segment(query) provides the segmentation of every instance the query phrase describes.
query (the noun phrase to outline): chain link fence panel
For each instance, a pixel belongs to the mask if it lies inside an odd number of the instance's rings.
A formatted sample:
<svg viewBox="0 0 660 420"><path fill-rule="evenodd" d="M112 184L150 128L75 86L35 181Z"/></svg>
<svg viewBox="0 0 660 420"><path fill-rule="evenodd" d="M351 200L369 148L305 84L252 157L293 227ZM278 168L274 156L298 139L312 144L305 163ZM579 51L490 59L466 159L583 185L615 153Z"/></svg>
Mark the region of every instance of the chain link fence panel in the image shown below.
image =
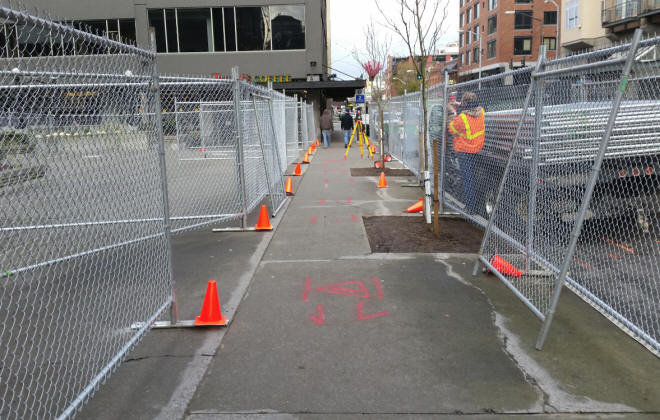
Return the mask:
<svg viewBox="0 0 660 420"><path fill-rule="evenodd" d="M0 2L0 22L5 33L11 34L0 51L0 98L3 108L0 135L0 273L0 419L69 417L77 412L148 330L148 326L171 304L170 256L159 151L157 98L151 86L156 54L13 9ZM145 326L135 331L130 327L138 321Z"/></svg>
<svg viewBox="0 0 660 420"><path fill-rule="evenodd" d="M298 116L298 104L296 100L292 98L287 98L285 104L286 136L286 163L290 165L296 163L301 153L301 149Z"/></svg>
<svg viewBox="0 0 660 420"><path fill-rule="evenodd" d="M655 172L658 166L660 126L657 122L659 65L655 57L660 39L654 38L643 42L635 54L631 76L622 75L626 56L631 53L629 45L607 49L545 63L529 92L530 99L516 148L510 159L510 170L502 185L502 193L481 258L542 320L554 312L556 278L566 269L565 284L589 303L656 354L660 354L660 288L656 272L660 262L658 247L658 212L660 185ZM586 196L592 171L597 163L596 158L607 136L609 141L590 197ZM570 247L571 234L579 223L581 230L574 249ZM626 92L617 108L616 95L620 90ZM584 215L579 211L584 200L589 200ZM490 136L487 112L486 138Z"/></svg>

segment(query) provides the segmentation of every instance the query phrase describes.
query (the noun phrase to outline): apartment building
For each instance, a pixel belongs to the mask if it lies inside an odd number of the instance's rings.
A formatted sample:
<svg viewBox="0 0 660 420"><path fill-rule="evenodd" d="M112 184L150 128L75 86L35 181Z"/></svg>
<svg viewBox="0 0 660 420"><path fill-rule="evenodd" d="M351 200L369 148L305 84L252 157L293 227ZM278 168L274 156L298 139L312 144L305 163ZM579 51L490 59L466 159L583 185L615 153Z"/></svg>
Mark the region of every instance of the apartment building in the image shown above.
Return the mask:
<svg viewBox="0 0 660 420"><path fill-rule="evenodd" d="M602 0L601 19L601 24L605 31L607 37L612 41L630 40L635 29L640 28L645 32L649 34L654 34L660 32L660 0Z"/></svg>
<svg viewBox="0 0 660 420"><path fill-rule="evenodd" d="M532 65L536 62L541 45L545 45L548 52L546 56L552 60L557 52L558 42L557 36L560 16L560 7L559 0L459 0L460 7L459 16L459 43L458 74L461 81L477 78L480 72L483 76L500 73L509 69L512 64L514 68Z"/></svg>
<svg viewBox="0 0 660 420"><path fill-rule="evenodd" d="M603 48L611 45L611 41L606 37L606 31L601 22L601 16L594 11L594 4L588 1L572 0L561 0L561 7L563 16L560 34L561 42L561 55L567 55L572 54L577 52Z"/></svg>

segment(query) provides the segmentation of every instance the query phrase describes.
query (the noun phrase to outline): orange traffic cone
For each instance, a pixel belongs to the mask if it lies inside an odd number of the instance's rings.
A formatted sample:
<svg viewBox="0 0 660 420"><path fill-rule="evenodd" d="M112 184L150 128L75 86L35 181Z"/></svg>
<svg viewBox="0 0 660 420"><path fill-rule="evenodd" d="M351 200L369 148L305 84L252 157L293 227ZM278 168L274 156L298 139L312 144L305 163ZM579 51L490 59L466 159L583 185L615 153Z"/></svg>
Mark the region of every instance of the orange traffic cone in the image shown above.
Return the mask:
<svg viewBox="0 0 660 420"><path fill-rule="evenodd" d="M306 153L302 162L304 164L309 164L310 162L309 157L309 153Z"/></svg>
<svg viewBox="0 0 660 420"><path fill-rule="evenodd" d="M290 177L288 177L286 182L285 185L285 190L286 194L291 196L295 194L293 193L292 188L292 178Z"/></svg>
<svg viewBox="0 0 660 420"><path fill-rule="evenodd" d="M406 210L407 213L413 213L422 212L423 210L423 198L419 198L418 202L417 202L408 208Z"/></svg>
<svg viewBox="0 0 660 420"><path fill-rule="evenodd" d="M268 213L266 205L262 205L260 211L260 213L257 224L255 227L255 230L260 231L268 230L272 230L273 228L269 220Z"/></svg>
<svg viewBox="0 0 660 420"><path fill-rule="evenodd" d="M210 280L207 285L207 288L200 315L195 318L194 325L197 326L222 326L227 325L227 320L221 313L216 282L215 280Z"/></svg>
<svg viewBox="0 0 660 420"><path fill-rule="evenodd" d="M310 146L309 145L307 153L308 155L312 155L313 153L313 148L314 147Z"/></svg>
<svg viewBox="0 0 660 420"><path fill-rule="evenodd" d="M378 185L378 188L386 188L387 186L386 178L385 176L385 172L381 172Z"/></svg>
<svg viewBox="0 0 660 420"><path fill-rule="evenodd" d="M390 162L392 161L392 157L390 155L386 155L384 159L385 162Z"/></svg>
<svg viewBox="0 0 660 420"><path fill-rule="evenodd" d="M316 151L317 147L316 143L315 142L312 146L312 151Z"/></svg>
<svg viewBox="0 0 660 420"><path fill-rule="evenodd" d="M316 140L316 145L319 146L320 146L321 143L320 142L318 138Z"/></svg>
<svg viewBox="0 0 660 420"><path fill-rule="evenodd" d="M375 168L379 169L383 166L382 165L380 161L375 161L374 165L375 167Z"/></svg>
<svg viewBox="0 0 660 420"><path fill-rule="evenodd" d="M296 167L294 171L294 176L301 176L301 166L300 162L297 162Z"/></svg>
<svg viewBox="0 0 660 420"><path fill-rule="evenodd" d="M504 275L510 275L516 277L521 277L522 273L521 271L497 255L494 255L490 261L492 266L499 272Z"/></svg>

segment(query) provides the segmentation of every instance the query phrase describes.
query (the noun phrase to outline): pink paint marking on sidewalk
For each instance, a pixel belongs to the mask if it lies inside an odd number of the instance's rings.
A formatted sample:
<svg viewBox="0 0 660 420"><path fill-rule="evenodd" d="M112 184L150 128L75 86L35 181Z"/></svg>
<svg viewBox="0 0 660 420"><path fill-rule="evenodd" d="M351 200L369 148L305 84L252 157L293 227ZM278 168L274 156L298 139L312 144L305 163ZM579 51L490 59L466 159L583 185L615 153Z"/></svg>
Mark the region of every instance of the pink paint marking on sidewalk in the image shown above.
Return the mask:
<svg viewBox="0 0 660 420"><path fill-rule="evenodd" d="M372 314L368 315L364 315L363 312L363 306L364 302L360 301L357 305L357 318L360 320L367 320L384 316L388 315L390 313L385 311Z"/></svg>
<svg viewBox="0 0 660 420"><path fill-rule="evenodd" d="M318 216L313 216L311 220L310 219L310 224L316 224L317 220L318 220Z"/></svg>
<svg viewBox="0 0 660 420"><path fill-rule="evenodd" d="M326 199L324 198L320 200L320 204L323 205L326 201Z"/></svg>
<svg viewBox="0 0 660 420"><path fill-rule="evenodd" d="M311 287L311 278L309 277L308 276L305 280L305 286L304 291L302 297L302 301L306 302L307 300L308 302L308 298Z"/></svg>
<svg viewBox="0 0 660 420"><path fill-rule="evenodd" d="M318 325L323 325L325 320L322 305L318 304L317 307L317 313L315 314L310 315L310 317L315 324Z"/></svg>
<svg viewBox="0 0 660 420"><path fill-rule="evenodd" d="M356 223L358 222L358 217L354 214L352 215L351 215L353 222Z"/></svg>

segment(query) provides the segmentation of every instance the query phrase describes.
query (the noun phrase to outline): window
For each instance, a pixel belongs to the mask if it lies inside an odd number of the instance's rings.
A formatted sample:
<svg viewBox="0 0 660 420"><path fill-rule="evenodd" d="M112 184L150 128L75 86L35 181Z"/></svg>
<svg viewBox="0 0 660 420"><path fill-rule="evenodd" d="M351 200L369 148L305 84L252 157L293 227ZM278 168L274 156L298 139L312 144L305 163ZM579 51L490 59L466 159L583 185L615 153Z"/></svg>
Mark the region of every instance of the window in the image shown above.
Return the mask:
<svg viewBox="0 0 660 420"><path fill-rule="evenodd" d="M189 9L177 9L177 18L179 41L179 52L207 52L212 51L212 32L210 8L198 9Z"/></svg>
<svg viewBox="0 0 660 420"><path fill-rule="evenodd" d="M475 47L473 50L473 63L477 63L479 62L480 52L478 47Z"/></svg>
<svg viewBox="0 0 660 420"><path fill-rule="evenodd" d="M547 50L551 51L556 50L556 38L552 37L547 37L549 38L543 38L543 42L546 47Z"/></svg>
<svg viewBox="0 0 660 420"><path fill-rule="evenodd" d="M153 9L148 11L149 26L154 28L155 30L156 46L157 52L162 53L167 52L164 12L162 9Z"/></svg>
<svg viewBox="0 0 660 420"><path fill-rule="evenodd" d="M520 11L515 11L515 21L514 28L518 30L519 29L532 29L532 22L533 10L522 10Z"/></svg>
<svg viewBox="0 0 660 420"><path fill-rule="evenodd" d="M474 11L473 13L474 19L478 19L479 15L479 3L476 3L474 6Z"/></svg>
<svg viewBox="0 0 660 420"><path fill-rule="evenodd" d="M531 55L531 37L514 37L514 55Z"/></svg>
<svg viewBox="0 0 660 420"><path fill-rule="evenodd" d="M121 38L123 42L130 41L134 43L136 40L136 34L135 19L118 19L118 24L119 32L118 34Z"/></svg>
<svg viewBox="0 0 660 420"><path fill-rule="evenodd" d="M497 30L497 15L492 15L488 20L488 33L489 35L495 33Z"/></svg>
<svg viewBox="0 0 660 420"><path fill-rule="evenodd" d="M270 37L271 33L269 11L268 7L236 7L236 26L239 36L237 40L238 51L246 51L271 50L271 41Z"/></svg>
<svg viewBox="0 0 660 420"><path fill-rule="evenodd" d="M463 53L460 53L459 55L458 62L459 66L462 66L463 62Z"/></svg>
<svg viewBox="0 0 660 420"><path fill-rule="evenodd" d="M462 47L463 47L464 34L463 33L459 33L459 48Z"/></svg>
<svg viewBox="0 0 660 420"><path fill-rule="evenodd" d="M458 7L463 7L464 5L464 0L460 0L460 6Z"/></svg>
<svg viewBox="0 0 660 420"><path fill-rule="evenodd" d="M544 19L543 23L546 25L555 25L557 22L557 12L555 11L545 11L544 14Z"/></svg>
<svg viewBox="0 0 660 420"><path fill-rule="evenodd" d="M462 12L460 15L460 25L458 26L463 27L464 25L464 15Z"/></svg>
<svg viewBox="0 0 660 420"><path fill-rule="evenodd" d="M471 39L472 32L469 30L465 32L466 41L466 45L470 44L472 42Z"/></svg>
<svg viewBox="0 0 660 420"><path fill-rule="evenodd" d="M470 50L469 50L467 51L466 52L466 59L465 64L468 65L470 64Z"/></svg>
<svg viewBox="0 0 660 420"><path fill-rule="evenodd" d="M226 51L237 51L236 40L236 28L235 24L236 20L235 9L234 7L227 7L223 8L224 20L225 42L226 47Z"/></svg>
<svg viewBox="0 0 660 420"><path fill-rule="evenodd" d="M495 58L496 56L496 40L491 40L493 41L489 41L487 45L487 50L488 58Z"/></svg>
<svg viewBox="0 0 660 420"><path fill-rule="evenodd" d="M468 23L468 25L471 21L471 13L472 9L470 8L469 7L466 11L466 23Z"/></svg>
<svg viewBox="0 0 660 420"><path fill-rule="evenodd" d="M474 40L475 42L479 40L480 32L480 27L481 26L477 25L473 28L474 34Z"/></svg>
<svg viewBox="0 0 660 420"><path fill-rule="evenodd" d="M179 42L177 32L176 9L164 9L165 18L165 22L166 40L168 52L173 53L179 52Z"/></svg>
<svg viewBox="0 0 660 420"><path fill-rule="evenodd" d="M225 51L225 36L224 25L223 8L213 8L211 12L212 13L213 35L213 41L214 51Z"/></svg>
<svg viewBox="0 0 660 420"><path fill-rule="evenodd" d="M566 24L566 29L570 29L578 27L578 0L569 0L566 5L566 16L565 20Z"/></svg>
<svg viewBox="0 0 660 420"><path fill-rule="evenodd" d="M294 6L270 6L270 12L273 42L272 50L280 50L305 49L305 12L304 5L296 5Z"/></svg>
<svg viewBox="0 0 660 420"><path fill-rule="evenodd" d="M498 1L496 0L488 0L488 10L492 10L498 7Z"/></svg>
<svg viewBox="0 0 660 420"><path fill-rule="evenodd" d="M515 4L531 4L532 2L532 0L515 0Z"/></svg>

